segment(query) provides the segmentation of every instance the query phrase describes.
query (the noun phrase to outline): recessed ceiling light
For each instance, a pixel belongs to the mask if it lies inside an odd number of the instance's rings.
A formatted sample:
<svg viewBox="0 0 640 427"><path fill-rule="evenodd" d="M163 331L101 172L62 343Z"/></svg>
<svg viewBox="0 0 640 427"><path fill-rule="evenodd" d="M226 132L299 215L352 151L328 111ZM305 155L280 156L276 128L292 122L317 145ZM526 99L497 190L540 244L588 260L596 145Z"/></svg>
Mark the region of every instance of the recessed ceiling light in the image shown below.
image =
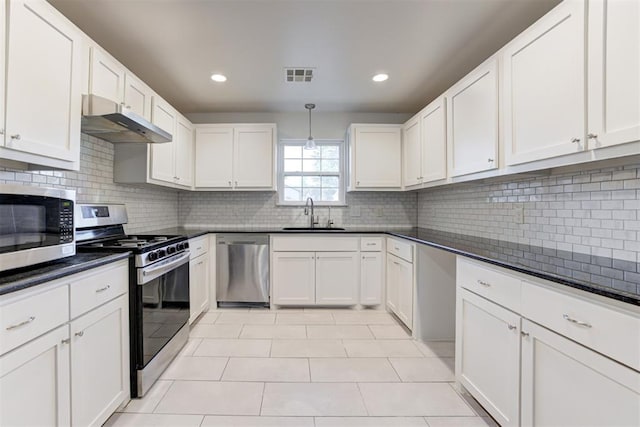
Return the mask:
<svg viewBox="0 0 640 427"><path fill-rule="evenodd" d="M372 80L375 82L381 82L385 81L389 78L388 74L382 73L381 73L373 76Z"/></svg>
<svg viewBox="0 0 640 427"><path fill-rule="evenodd" d="M211 77L212 80L216 82L225 82L227 79L227 77L221 74L212 74Z"/></svg>

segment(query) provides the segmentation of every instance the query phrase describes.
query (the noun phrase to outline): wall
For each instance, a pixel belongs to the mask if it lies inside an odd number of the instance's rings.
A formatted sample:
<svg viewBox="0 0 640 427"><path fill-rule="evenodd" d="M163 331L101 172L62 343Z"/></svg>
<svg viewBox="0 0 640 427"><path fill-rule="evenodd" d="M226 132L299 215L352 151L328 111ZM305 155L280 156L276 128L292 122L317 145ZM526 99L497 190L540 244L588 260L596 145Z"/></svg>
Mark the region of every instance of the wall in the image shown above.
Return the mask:
<svg viewBox="0 0 640 427"><path fill-rule="evenodd" d="M77 191L76 198L78 202L99 202L122 203L126 204L130 223L126 226L127 233L136 233L161 228L177 226L177 206L178 198L177 191L155 187L143 188L117 184L113 183L113 161L114 151L113 144L82 134L80 172L50 171L26 171L10 169L0 167L0 183L51 187L73 189Z"/></svg>
<svg viewBox="0 0 640 427"><path fill-rule="evenodd" d="M253 228L280 228L286 226L306 226L310 218L304 216L302 207L277 206L277 194L258 192L203 192L193 193L181 192L179 196L179 223L188 226L214 226L218 228L228 228L242 226ZM331 209L331 216L335 226L382 227L402 228L415 226L417 219L416 202L417 198L416 194L385 192L347 193L347 207L335 207ZM305 139L308 135L308 111L292 113L204 113L187 115L195 123L276 123L278 127L278 137L282 139L300 138ZM323 113L314 111L312 115L312 135L317 139L344 139L346 130L350 123L403 123L411 116L407 114L331 113ZM325 225L328 217L328 207L317 207L316 212L320 217L320 225Z"/></svg>
<svg viewBox="0 0 640 427"><path fill-rule="evenodd" d="M511 176L500 181L477 182L424 190L418 193L418 225L422 227L510 241L604 257L612 257L623 261L640 262L640 162L635 158L625 165L605 167L591 165L560 168L548 171L546 176L532 177ZM524 224L517 223L514 207L524 207Z"/></svg>

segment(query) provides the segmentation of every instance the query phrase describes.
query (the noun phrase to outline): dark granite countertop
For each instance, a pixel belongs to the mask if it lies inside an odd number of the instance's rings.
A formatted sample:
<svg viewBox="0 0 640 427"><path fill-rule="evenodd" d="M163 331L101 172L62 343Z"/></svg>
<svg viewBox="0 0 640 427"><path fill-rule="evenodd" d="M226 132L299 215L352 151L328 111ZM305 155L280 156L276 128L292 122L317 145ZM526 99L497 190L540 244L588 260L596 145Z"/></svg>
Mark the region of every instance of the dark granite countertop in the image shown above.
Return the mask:
<svg viewBox="0 0 640 427"><path fill-rule="evenodd" d="M122 253L89 252L85 253L79 253L73 256L57 260L28 267L0 272L0 295L6 294L30 287L80 272L103 265L123 259L127 259L130 253L126 252Z"/></svg>
<svg viewBox="0 0 640 427"><path fill-rule="evenodd" d="M348 228L344 230L317 230L310 233L352 234L385 234L407 239L430 246L561 284L635 305L640 306L640 263L596 256L510 242L421 228L388 229L381 228ZM309 233L308 231L256 228L204 228L176 227L152 232L157 233L186 235L191 238L210 233L242 233L299 234Z"/></svg>

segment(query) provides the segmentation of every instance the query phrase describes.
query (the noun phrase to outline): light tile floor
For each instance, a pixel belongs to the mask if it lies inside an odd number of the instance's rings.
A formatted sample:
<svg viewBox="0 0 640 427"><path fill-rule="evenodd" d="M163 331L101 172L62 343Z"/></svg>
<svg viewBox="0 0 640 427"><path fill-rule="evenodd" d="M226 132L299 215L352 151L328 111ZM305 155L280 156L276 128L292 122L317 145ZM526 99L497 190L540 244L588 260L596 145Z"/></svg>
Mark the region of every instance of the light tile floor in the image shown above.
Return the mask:
<svg viewBox="0 0 640 427"><path fill-rule="evenodd" d="M415 342L391 314L375 310L289 309L273 311L257 309L221 309L206 313L192 326L189 342L145 397L133 400L108 420L105 426L162 426L339 427L390 427L419 426L480 427L497 426L471 397L459 395L453 386L454 347L452 342Z"/></svg>

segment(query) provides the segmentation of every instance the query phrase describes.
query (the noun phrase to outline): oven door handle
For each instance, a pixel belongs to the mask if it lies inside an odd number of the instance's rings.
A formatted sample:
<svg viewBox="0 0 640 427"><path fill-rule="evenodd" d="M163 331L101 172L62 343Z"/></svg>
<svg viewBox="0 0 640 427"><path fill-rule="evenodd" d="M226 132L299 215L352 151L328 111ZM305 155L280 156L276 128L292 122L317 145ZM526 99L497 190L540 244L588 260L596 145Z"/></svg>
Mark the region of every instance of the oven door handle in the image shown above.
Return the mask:
<svg viewBox="0 0 640 427"><path fill-rule="evenodd" d="M190 252L188 250L182 254L178 255L173 258L168 259L164 261L160 265L150 268L144 268L139 271L138 278L138 285L143 285L156 278L180 266L189 262Z"/></svg>

